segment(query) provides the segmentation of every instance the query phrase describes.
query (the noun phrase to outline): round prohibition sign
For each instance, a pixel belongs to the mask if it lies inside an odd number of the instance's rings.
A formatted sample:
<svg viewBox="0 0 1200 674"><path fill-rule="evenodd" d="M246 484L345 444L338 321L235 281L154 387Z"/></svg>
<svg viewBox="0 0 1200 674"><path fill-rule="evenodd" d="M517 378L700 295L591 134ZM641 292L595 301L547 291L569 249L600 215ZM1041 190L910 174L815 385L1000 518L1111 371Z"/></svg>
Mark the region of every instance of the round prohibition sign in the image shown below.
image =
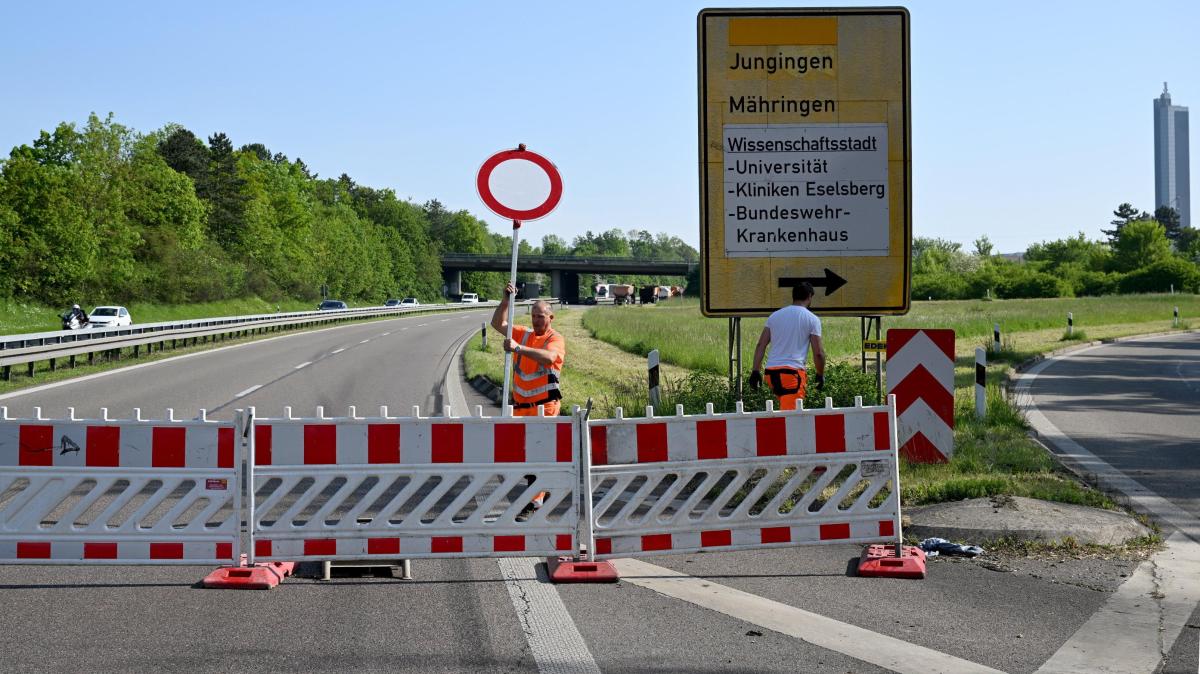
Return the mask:
<svg viewBox="0 0 1200 674"><path fill-rule="evenodd" d="M488 158L481 167L477 175L477 191L487 207L499 216L516 221L532 221L543 217L553 211L560 201L562 193L562 179L555 165L544 157L526 149L523 144L517 149L500 151ZM531 209L520 210L504 205L492 191L490 184L491 175L502 163L515 160L524 160L532 163L541 169L549 179L550 190L545 200L539 205Z"/></svg>

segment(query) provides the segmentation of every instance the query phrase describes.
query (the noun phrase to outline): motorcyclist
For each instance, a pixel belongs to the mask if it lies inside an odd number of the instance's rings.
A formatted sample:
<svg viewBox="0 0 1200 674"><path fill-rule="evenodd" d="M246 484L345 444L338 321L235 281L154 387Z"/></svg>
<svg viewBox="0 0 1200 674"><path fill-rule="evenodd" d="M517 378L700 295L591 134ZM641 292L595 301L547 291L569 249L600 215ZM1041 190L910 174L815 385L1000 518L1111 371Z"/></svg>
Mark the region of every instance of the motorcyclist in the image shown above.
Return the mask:
<svg viewBox="0 0 1200 674"><path fill-rule="evenodd" d="M79 327L83 327L87 325L89 320L86 314L81 308L79 304L74 304L69 313L64 316L63 315L64 327L70 330L70 325L72 321L75 321Z"/></svg>

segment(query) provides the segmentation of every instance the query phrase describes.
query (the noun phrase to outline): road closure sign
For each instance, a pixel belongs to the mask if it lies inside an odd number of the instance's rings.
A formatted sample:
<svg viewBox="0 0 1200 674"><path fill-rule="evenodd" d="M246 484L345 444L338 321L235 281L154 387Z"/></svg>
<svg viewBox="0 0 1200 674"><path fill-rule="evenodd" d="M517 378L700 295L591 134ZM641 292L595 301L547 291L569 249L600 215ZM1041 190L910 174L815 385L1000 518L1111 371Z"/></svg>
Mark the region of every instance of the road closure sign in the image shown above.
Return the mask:
<svg viewBox="0 0 1200 674"><path fill-rule="evenodd" d="M765 315L791 302L792 287L805 280L817 289L812 308L820 314L865 315L908 313L911 272L911 162L909 57L909 14L904 8L778 9L705 9L698 16L700 172L703 314L710 316Z"/></svg>

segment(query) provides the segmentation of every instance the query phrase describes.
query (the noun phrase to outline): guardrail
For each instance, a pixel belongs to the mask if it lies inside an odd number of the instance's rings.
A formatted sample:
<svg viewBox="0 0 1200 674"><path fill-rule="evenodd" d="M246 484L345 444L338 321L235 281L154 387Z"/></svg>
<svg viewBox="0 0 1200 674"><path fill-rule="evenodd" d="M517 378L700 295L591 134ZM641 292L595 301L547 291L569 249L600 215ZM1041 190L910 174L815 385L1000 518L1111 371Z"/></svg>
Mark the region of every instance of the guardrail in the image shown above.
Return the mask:
<svg viewBox="0 0 1200 674"><path fill-rule="evenodd" d="M138 357L144 345L149 354L158 343L160 351L169 340L172 348L191 339L193 344L230 337L352 320L423 313L470 310L497 306L497 302L427 305L416 307L374 307L327 311L309 311L208 318L97 329L91 328L0 336L0 380L9 381L13 365L27 365L27 376L34 377L35 363L49 360L51 371L56 369L58 359L68 359L69 367L74 367L76 356L87 355L89 365L94 362L96 353L113 352L118 360L121 349L132 348L134 357ZM533 301L521 301L518 305L531 305ZM545 300L557 304L554 298Z"/></svg>

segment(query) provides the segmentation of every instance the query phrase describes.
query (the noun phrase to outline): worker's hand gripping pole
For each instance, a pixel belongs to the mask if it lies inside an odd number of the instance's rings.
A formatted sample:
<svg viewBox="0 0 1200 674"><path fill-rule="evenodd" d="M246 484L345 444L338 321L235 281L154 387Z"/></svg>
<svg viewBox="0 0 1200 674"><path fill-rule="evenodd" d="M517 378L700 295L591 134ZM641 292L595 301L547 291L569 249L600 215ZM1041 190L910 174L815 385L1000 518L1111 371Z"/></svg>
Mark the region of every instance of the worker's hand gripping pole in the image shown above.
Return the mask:
<svg viewBox="0 0 1200 674"><path fill-rule="evenodd" d="M508 303L506 337L506 345L512 338L515 310L515 296L519 229L521 225L520 221L514 220L512 234L512 247L510 273L510 284L515 291L507 297ZM513 361L513 355L511 351L505 351L505 368L502 404L502 416L511 416L510 399L510 385L512 377Z"/></svg>

